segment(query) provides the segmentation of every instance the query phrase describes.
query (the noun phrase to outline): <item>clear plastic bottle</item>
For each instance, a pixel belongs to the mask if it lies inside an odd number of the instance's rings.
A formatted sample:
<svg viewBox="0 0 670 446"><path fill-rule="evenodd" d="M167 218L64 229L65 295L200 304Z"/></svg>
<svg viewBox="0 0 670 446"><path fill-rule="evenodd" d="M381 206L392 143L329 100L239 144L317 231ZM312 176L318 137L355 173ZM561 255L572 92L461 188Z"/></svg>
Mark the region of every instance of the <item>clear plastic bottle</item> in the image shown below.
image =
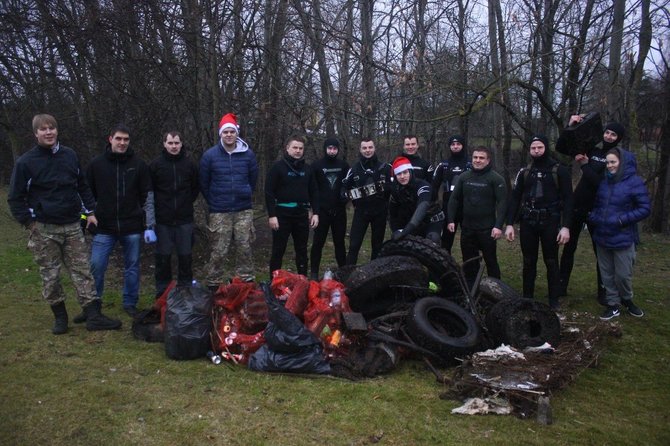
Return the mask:
<svg viewBox="0 0 670 446"><path fill-rule="evenodd" d="M330 303L330 307L336 308L340 308L339 307L341 303L341 294L340 290L336 288L336 289L332 291L331 296Z"/></svg>
<svg viewBox="0 0 670 446"><path fill-rule="evenodd" d="M323 278L323 280L331 280L333 279L333 275L331 269L330 271L329 269L325 271Z"/></svg>

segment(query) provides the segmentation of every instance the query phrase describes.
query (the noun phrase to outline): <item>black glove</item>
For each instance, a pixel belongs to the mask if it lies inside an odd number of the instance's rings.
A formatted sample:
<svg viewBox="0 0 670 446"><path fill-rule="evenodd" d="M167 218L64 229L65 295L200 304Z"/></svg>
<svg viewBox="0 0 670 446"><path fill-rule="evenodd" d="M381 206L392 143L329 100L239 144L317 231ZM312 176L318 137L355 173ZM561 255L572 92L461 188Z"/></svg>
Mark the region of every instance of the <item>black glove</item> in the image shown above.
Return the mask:
<svg viewBox="0 0 670 446"><path fill-rule="evenodd" d="M406 234L405 234L403 229L399 229L399 230L394 231L392 235L392 240L395 241L401 240Z"/></svg>

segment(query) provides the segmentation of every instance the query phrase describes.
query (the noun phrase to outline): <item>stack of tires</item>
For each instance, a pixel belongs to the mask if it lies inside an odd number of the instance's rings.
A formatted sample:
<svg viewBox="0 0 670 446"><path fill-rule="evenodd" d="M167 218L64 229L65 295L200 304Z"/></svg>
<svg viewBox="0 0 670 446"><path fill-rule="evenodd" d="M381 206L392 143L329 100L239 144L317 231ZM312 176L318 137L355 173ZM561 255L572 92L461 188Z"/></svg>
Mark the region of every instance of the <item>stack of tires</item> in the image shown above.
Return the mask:
<svg viewBox="0 0 670 446"><path fill-rule="evenodd" d="M419 347L430 352L444 364L453 364L455 360L476 351L497 346L503 343L519 348L540 345L546 342L556 345L560 339L560 323L555 313L546 305L536 301L521 298L518 292L500 280L487 277L482 278L474 298L469 298L460 266L449 253L425 238L409 236L399 241L390 241L384 245L378 258L365 265L343 268L335 273L335 278L345 284L352 310L363 314L368 320L397 311L406 312L402 333Z"/></svg>

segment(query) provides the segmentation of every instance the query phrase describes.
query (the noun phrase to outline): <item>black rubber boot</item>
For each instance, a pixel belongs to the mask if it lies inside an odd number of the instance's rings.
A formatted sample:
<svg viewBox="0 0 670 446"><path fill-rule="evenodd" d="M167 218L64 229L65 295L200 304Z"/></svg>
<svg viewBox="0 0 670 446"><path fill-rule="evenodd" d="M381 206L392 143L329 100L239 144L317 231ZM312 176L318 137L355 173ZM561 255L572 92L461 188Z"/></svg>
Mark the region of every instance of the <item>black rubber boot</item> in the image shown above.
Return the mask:
<svg viewBox="0 0 670 446"><path fill-rule="evenodd" d="M90 331L111 330L120 329L122 325L121 321L107 317L101 313L101 299L96 299L84 308L84 313L86 317L86 329Z"/></svg>
<svg viewBox="0 0 670 446"><path fill-rule="evenodd" d="M192 255L182 255L178 257L178 269L177 286L191 286L193 278L192 269Z"/></svg>
<svg viewBox="0 0 670 446"><path fill-rule="evenodd" d="M68 329L68 316L64 302L59 303L51 306L52 311L55 317L55 322L52 329L52 333L55 335L65 334Z"/></svg>

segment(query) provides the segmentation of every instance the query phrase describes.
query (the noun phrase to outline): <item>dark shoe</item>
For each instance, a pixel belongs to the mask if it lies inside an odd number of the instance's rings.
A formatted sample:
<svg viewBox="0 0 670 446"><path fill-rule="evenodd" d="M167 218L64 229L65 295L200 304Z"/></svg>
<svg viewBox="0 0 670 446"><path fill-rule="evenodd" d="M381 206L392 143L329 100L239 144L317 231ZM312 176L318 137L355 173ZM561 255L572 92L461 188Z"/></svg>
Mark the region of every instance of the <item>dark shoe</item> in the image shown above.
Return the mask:
<svg viewBox="0 0 670 446"><path fill-rule="evenodd" d="M558 298L549 298L549 306L550 306L552 310L557 311L560 309L560 303Z"/></svg>
<svg viewBox="0 0 670 446"><path fill-rule="evenodd" d="M77 315L73 318L73 322L77 324L83 323L86 322L86 315L84 311L83 311Z"/></svg>
<svg viewBox="0 0 670 446"><path fill-rule="evenodd" d="M90 331L110 330L121 329L122 323L120 320L112 319L106 316L101 313L101 303L100 299L96 299L84 308L84 312L86 316L86 329Z"/></svg>
<svg viewBox="0 0 670 446"><path fill-rule="evenodd" d="M614 317L618 317L620 315L620 311L618 307L616 306L608 306L607 308L600 317L601 320L605 321L613 319Z"/></svg>
<svg viewBox="0 0 670 446"><path fill-rule="evenodd" d="M213 294L215 294L219 288L219 286L217 285L211 285L207 286L208 290Z"/></svg>
<svg viewBox="0 0 670 446"><path fill-rule="evenodd" d="M319 276L318 272L312 272L310 275L310 280L319 282Z"/></svg>
<svg viewBox="0 0 670 446"><path fill-rule="evenodd" d="M68 329L68 316L64 302L59 303L51 306L52 311L55 317L55 321L51 332L55 335L65 334Z"/></svg>
<svg viewBox="0 0 670 446"><path fill-rule="evenodd" d="M124 306L123 308L124 312L130 316L132 318L133 318L137 315L138 311L136 307L134 306Z"/></svg>
<svg viewBox="0 0 670 446"><path fill-rule="evenodd" d="M636 317L642 317L645 315L644 314L643 310L638 307L631 301L624 301L623 303L626 307L630 315Z"/></svg>
<svg viewBox="0 0 670 446"><path fill-rule="evenodd" d="M562 281L561 281L558 288L558 297L566 297L567 295L567 284L566 284Z"/></svg>

